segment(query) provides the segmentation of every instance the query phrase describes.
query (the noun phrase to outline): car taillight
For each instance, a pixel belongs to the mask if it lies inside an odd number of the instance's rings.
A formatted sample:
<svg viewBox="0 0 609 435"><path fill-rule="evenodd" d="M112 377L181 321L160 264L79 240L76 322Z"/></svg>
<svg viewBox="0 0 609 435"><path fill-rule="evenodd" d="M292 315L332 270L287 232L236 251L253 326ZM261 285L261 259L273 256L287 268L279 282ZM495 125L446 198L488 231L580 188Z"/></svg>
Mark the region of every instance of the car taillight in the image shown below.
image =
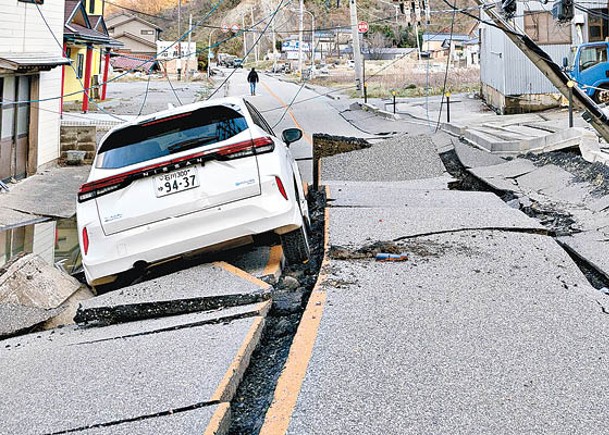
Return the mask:
<svg viewBox="0 0 609 435"><path fill-rule="evenodd" d="M216 159L222 160L235 159L274 151L274 141L269 137L261 137L232 144L220 148L207 150L161 163L147 166L138 169L102 179L86 183L80 187L78 194L78 202L84 202L124 188L134 181L138 179L172 171L188 166Z"/></svg>
<svg viewBox="0 0 609 435"><path fill-rule="evenodd" d="M254 139L236 143L221 148L217 150L217 155L222 158L227 159L232 159L241 158L273 151L274 149L274 141L269 137L261 137Z"/></svg>
<svg viewBox="0 0 609 435"><path fill-rule="evenodd" d="M84 255L87 255L89 246L89 242L88 233L86 227L84 227L82 231L82 237L83 245Z"/></svg>
<svg viewBox="0 0 609 435"><path fill-rule="evenodd" d="M168 172L192 165L202 163L213 158L214 150L207 150L201 152L163 162L158 164L146 166L135 170L87 183L81 186L78 193L78 202L84 202L104 195L123 188L127 186L137 179L148 177L159 174Z"/></svg>
<svg viewBox="0 0 609 435"><path fill-rule="evenodd" d="M288 200L288 198L287 193L283 184L281 180L278 176L275 176L275 178L278 189L283 197L287 200Z"/></svg>

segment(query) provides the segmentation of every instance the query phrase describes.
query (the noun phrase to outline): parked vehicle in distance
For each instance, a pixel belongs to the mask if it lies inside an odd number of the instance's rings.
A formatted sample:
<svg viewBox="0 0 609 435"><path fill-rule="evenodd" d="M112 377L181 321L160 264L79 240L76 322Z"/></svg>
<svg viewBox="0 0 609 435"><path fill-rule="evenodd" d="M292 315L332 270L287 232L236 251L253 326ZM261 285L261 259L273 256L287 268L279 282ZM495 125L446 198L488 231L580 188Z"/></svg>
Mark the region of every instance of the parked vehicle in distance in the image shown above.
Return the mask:
<svg viewBox="0 0 609 435"><path fill-rule="evenodd" d="M135 270L141 270L156 263L204 248L217 247L227 242L250 240L253 235L274 231L279 235L286 260L291 263L304 262L309 258L309 215L299 170L288 146L302 137L301 130L293 128L283 130L282 139L276 137L270 126L252 104L242 98L221 98L163 111L116 127L106 134L101 141L87 181L79 190L77 208L78 233L86 279L91 286L118 286Z"/></svg>
<svg viewBox="0 0 609 435"><path fill-rule="evenodd" d="M609 102L609 69L608 54L609 42L592 42L578 45L572 64L567 57L563 58L563 65L566 71L582 90L597 103L605 103Z"/></svg>
<svg viewBox="0 0 609 435"><path fill-rule="evenodd" d="M243 59L237 58L233 60L233 65L232 63L233 68L243 68Z"/></svg>

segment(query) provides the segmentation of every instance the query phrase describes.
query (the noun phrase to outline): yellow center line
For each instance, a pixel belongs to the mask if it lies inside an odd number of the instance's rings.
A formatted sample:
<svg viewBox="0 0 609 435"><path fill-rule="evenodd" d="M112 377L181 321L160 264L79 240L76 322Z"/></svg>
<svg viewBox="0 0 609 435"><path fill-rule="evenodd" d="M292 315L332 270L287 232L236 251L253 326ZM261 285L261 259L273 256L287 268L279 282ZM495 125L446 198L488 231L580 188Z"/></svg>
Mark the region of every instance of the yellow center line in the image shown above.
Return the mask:
<svg viewBox="0 0 609 435"><path fill-rule="evenodd" d="M289 115L293 121L295 125L303 131L303 137L308 143L312 145L312 138L309 134L305 133L303 129L296 119L292 111L289 107L278 95L274 93L271 89L266 83L262 83L262 84L269 94L273 96L280 103L284 109L287 109Z"/></svg>
<svg viewBox="0 0 609 435"><path fill-rule="evenodd" d="M329 213L327 208L325 212L324 245L324 256L319 276L308 302L290 349L288 357L275 389L273 401L267 413L259 435L281 435L286 433L289 426L313 351L326 301L326 292L323 286L326 279L325 270L329 261L327 255L328 249ZM329 198L329 191L327 187L326 192Z"/></svg>

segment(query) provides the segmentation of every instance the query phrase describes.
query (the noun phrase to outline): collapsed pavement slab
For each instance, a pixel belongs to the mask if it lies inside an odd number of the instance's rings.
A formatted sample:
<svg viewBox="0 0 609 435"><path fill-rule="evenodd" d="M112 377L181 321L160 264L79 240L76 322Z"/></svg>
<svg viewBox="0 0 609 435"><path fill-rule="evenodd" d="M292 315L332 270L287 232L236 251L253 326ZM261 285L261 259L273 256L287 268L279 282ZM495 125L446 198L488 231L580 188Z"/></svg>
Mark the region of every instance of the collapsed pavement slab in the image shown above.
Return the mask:
<svg viewBox="0 0 609 435"><path fill-rule="evenodd" d="M502 229L508 231L520 231L546 234L547 230L535 220L528 217L518 210L506 207L502 209L484 209L438 208L398 208L332 208L329 213L330 219L340 221L344 224L331 231L329 237L331 246L351 247L368 245L377 241L391 240L396 241L428 234L454 232L476 229Z"/></svg>
<svg viewBox="0 0 609 435"><path fill-rule="evenodd" d="M44 309L13 304L8 304L0 303L0 339L21 334L36 328L61 313L62 309Z"/></svg>
<svg viewBox="0 0 609 435"><path fill-rule="evenodd" d="M505 203L493 193L428 189L405 189L392 183L381 187L370 183L365 186L351 186L345 183L340 187L330 185L329 194L327 199L329 207L383 207L387 208L404 207L427 208L458 208L483 210L500 208L505 209Z"/></svg>
<svg viewBox="0 0 609 435"><path fill-rule="evenodd" d="M3 396L11 399L0 402L0 433L58 433L109 428L99 433L126 433L118 430L121 423L143 422L141 427L151 427L147 419L159 417L158 426L172 428L163 433L202 433L197 425L194 432L183 432L184 420L171 418L177 414L231 401L260 337L270 302L247 308L262 315L229 320L222 323L208 323L211 313L201 313L94 328L69 327L2 341L0 345L0 370L5 376L2 386ZM244 311L244 306L233 309Z"/></svg>
<svg viewBox="0 0 609 435"><path fill-rule="evenodd" d="M224 262L216 263L199 265L114 291L82 302L75 317L76 323L110 324L221 308L249 304L270 299L272 286Z"/></svg>
<svg viewBox="0 0 609 435"><path fill-rule="evenodd" d="M490 166L506 163L506 160L488 151L484 151L467 144L462 143L456 140L453 143L455 152L460 162L467 168Z"/></svg>
<svg viewBox="0 0 609 435"><path fill-rule="evenodd" d="M394 137L375 144L372 147L324 158L321 163L321 175L323 180L349 180L354 181L407 180L442 176L446 171L430 137L426 136L419 136L413 137L404 135ZM396 163L388 166L385 162L389 155Z"/></svg>
<svg viewBox="0 0 609 435"><path fill-rule="evenodd" d="M361 181L339 180L324 180L324 185L330 187L332 192L333 190L341 191L345 187L349 188L364 187L372 187L380 189L389 188L398 188L408 190L449 190L450 185L458 180L453 177L446 174L440 176L428 178L396 181L391 179L391 182L386 181Z"/></svg>
<svg viewBox="0 0 609 435"><path fill-rule="evenodd" d="M72 432L81 435L122 435L126 434L133 435L168 434L207 434L222 435L227 433L230 422L230 408L227 402L217 405L208 405L192 410L176 411L160 416L153 416L130 422L126 422L90 429L79 430Z"/></svg>
<svg viewBox="0 0 609 435"><path fill-rule="evenodd" d="M90 166L71 166L67 167L53 167L25 179L14 185L10 185L10 192L0 195L0 223L5 220L2 216L3 210L12 210L23 213L29 215L28 219L21 222L24 223L32 220L32 215L61 218L69 218L75 214L76 206L76 198L79 187L85 182L90 169ZM14 223L14 217L10 220Z"/></svg>
<svg viewBox="0 0 609 435"><path fill-rule="evenodd" d="M582 259L596 270L609 279L609 228L605 233L598 231L587 231L557 238L558 242L564 246L570 251Z"/></svg>
<svg viewBox="0 0 609 435"><path fill-rule="evenodd" d="M530 161L525 159L515 159L506 163L489 166L476 167L468 170L471 174L487 183L496 190L511 191L518 191L518 186L515 180L516 178L534 171L538 168Z"/></svg>
<svg viewBox="0 0 609 435"><path fill-rule="evenodd" d="M409 433L550 433L559 434L605 432L605 397L609 384L604 362L607 357L609 318L604 312L609 298L591 288L571 259L549 236L497 231L470 231L415 238L413 242L425 247L426 255L413 254L409 261L397 263L330 260L323 290L325 294L313 309L323 309L314 348L291 419L287 433L309 435L333 433L386 434ZM331 218L330 234L346 224L343 218ZM302 354L299 349L292 349L293 355Z"/></svg>

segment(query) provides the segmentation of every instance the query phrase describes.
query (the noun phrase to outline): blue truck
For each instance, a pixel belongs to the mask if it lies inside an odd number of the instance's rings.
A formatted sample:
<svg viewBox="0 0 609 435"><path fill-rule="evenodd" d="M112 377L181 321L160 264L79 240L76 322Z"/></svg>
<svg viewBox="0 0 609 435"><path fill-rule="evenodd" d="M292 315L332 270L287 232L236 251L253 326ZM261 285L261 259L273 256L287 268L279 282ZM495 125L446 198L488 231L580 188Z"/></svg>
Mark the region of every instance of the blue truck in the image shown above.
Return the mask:
<svg viewBox="0 0 609 435"><path fill-rule="evenodd" d="M609 65L608 58L609 42L593 42L582 44L578 47L572 62L565 58L563 60L563 65L566 71L582 90L597 103L609 103Z"/></svg>

